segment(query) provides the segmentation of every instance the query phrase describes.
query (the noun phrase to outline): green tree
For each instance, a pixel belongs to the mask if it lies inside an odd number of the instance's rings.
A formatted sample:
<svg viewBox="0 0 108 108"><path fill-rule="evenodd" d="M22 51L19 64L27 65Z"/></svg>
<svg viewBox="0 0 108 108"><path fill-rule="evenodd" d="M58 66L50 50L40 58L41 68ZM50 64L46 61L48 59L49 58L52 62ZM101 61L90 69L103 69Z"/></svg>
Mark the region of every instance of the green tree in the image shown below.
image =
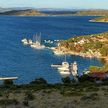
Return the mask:
<svg viewBox="0 0 108 108"><path fill-rule="evenodd" d="M30 83L32 84L47 84L47 81L45 79L41 78L39 78L35 79L35 80Z"/></svg>

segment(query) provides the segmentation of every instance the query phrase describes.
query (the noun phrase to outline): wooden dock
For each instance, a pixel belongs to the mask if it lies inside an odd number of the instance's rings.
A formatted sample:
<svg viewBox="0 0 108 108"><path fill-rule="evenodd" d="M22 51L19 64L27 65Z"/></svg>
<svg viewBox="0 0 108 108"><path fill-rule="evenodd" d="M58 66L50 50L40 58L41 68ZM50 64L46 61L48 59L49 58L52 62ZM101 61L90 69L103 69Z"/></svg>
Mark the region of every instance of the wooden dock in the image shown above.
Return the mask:
<svg viewBox="0 0 108 108"><path fill-rule="evenodd" d="M0 77L0 80L17 80L19 78L17 77Z"/></svg>

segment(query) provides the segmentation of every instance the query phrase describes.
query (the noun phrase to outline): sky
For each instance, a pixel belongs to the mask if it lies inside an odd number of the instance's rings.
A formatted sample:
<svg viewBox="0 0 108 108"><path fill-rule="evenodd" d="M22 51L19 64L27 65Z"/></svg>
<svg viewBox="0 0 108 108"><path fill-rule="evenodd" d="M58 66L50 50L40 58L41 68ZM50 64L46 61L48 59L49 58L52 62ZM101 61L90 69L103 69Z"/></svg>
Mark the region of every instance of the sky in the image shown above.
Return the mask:
<svg viewBox="0 0 108 108"><path fill-rule="evenodd" d="M0 0L0 7L28 7L43 8L61 8L74 9L72 8L76 9L74 8L79 9L108 9L108 0Z"/></svg>

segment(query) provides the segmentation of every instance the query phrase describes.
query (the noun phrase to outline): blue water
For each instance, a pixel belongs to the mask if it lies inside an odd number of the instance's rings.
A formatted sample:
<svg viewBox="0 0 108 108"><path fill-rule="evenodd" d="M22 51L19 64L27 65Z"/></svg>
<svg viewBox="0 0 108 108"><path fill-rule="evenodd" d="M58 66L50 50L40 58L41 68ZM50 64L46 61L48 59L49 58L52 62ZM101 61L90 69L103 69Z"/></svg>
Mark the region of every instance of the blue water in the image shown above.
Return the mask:
<svg viewBox="0 0 108 108"><path fill-rule="evenodd" d="M19 84L28 83L38 77L42 77L46 79L49 83L56 83L61 81L61 76L57 70L50 67L51 64L55 64L60 63L64 60L64 56L55 56L51 51L47 49L43 50L37 50L33 49L28 46L26 46L22 45L21 40L21 39L26 38L32 38L33 34L35 34L41 32L42 34L42 39L52 39L50 40L59 39L67 39L74 36L83 35L87 34L100 33L108 30L108 23L97 23L89 22L88 20L93 18L95 17L90 17L86 16L82 17L54 17L29 17L1 16L0 19L0 76L18 76L19 78L15 83ZM67 56L67 61L71 62L76 61L78 62L79 74L86 68L87 68L91 65L96 65L100 66L102 65L101 61L100 61L96 59L92 59L84 58L76 56Z"/></svg>

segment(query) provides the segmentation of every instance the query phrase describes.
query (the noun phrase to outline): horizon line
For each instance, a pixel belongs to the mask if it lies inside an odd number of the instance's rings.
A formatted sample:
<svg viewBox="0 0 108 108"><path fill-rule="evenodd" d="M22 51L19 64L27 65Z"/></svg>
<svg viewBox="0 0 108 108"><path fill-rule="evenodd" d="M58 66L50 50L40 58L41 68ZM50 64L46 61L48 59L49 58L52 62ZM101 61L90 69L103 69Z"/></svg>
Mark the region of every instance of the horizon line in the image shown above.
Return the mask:
<svg viewBox="0 0 108 108"><path fill-rule="evenodd" d="M78 8L72 7L74 8L69 8L63 7L65 8L60 8L54 7L56 8L52 7L53 8L47 7L30 7L26 6L28 7L24 6L20 6L19 7L17 6L16 6L12 7L14 6L8 7L4 7L0 6L0 8L5 8L3 9L7 8L5 9L10 8L29 8L34 9L32 8L37 9L60 9L73 10L71 9L76 10L108 10L107 8Z"/></svg>

